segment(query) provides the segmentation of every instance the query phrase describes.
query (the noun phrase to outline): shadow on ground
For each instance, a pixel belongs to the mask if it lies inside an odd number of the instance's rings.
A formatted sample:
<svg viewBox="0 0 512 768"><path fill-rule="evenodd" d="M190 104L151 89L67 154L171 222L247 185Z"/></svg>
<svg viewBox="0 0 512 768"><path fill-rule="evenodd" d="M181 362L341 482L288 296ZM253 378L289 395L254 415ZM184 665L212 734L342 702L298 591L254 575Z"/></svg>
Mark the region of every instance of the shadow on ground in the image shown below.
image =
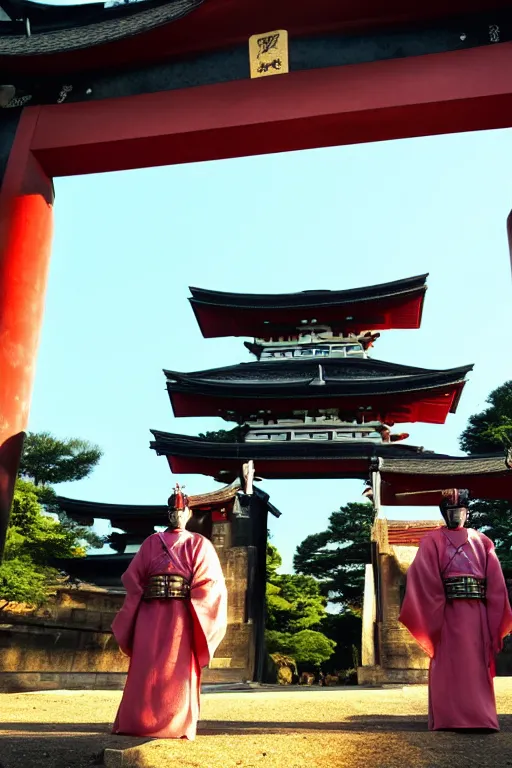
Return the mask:
<svg viewBox="0 0 512 768"><path fill-rule="evenodd" d="M317 743L321 754L329 744L350 745L359 753L363 750L373 750L375 768L390 766L433 768L448 766L491 766L501 768L512 766L512 715L500 715L501 734L466 733L428 733L426 715L364 715L347 716L344 720L331 722L309 721L303 722L266 720L248 721L203 720L199 724L197 741L193 745L175 742L111 735L111 723L28 722L7 722L0 725L0 768L86 768L101 764L103 749L125 750L147 746L128 764L140 768L150 768L157 753L167 753L167 760L177 760L182 768L199 765L208 768L209 762L201 762L201 757L224 748L224 743L231 743L242 758L245 750L261 743L277 748L280 734L284 742L279 748L286 754L285 742L290 748L299 740L306 740L303 744ZM408 747L420 756L417 762L394 762L393 754ZM361 755L346 765L360 766ZM245 759L235 761L226 765L246 765ZM383 756L384 744L389 744L388 757ZM275 765L271 760L264 760L267 765ZM160 745L157 751L153 751L154 745ZM261 755L266 754L264 745Z"/></svg>
<svg viewBox="0 0 512 768"><path fill-rule="evenodd" d="M366 715L362 716L349 716L343 721L328 722L314 721L241 721L201 720L198 726L198 735L221 735L257 733L266 734L270 732L302 731L369 732L428 732L427 716L420 715L401 716L397 715ZM76 738L81 734L91 737L97 735L110 736L111 740L123 743L129 741L130 746L146 743L149 738L111 735L112 723L44 723L2 722L0 726L0 742L7 738L12 739L18 734L25 739L31 739L24 734L33 734L42 739L57 735ZM512 715L500 715L499 719L502 732L512 731ZM494 735L475 729L457 733L472 735Z"/></svg>

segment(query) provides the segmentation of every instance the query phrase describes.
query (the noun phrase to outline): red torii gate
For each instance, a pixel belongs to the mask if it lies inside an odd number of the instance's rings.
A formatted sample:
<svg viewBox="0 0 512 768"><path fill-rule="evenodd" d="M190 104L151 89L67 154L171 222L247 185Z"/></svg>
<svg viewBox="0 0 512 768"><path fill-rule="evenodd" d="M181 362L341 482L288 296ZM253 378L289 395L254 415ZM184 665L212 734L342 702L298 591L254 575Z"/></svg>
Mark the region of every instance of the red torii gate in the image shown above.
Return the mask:
<svg viewBox="0 0 512 768"><path fill-rule="evenodd" d="M0 170L5 159L0 191L0 549L1 553L28 414L43 310L52 234L53 177L112 171L410 137L508 127L512 125L512 42L499 42L446 52L339 66L312 66L285 74L257 79L241 78L206 84L192 82L175 89L118 98L25 107L22 111L4 110L0 122ZM287 0L243 3L243 11L231 0L208 0L189 16L141 35L107 45L71 52L66 60L74 72L91 67L91 55L100 66L109 50L126 64L174 56L180 63L193 53L226 47L270 28L288 29L290 52L301 35L395 27L396 23L443 19L456 13L487 11L488 0L435 0L425 10L402 0L391 0L384 12L375 0L343 4L330 0L305 5ZM63 55L6 55L0 38L0 60L5 72L37 75ZM493 8L508 8L508 0L495 0ZM190 33L195 26L203 31L201 40ZM509 239L512 243L512 217L508 219ZM216 13L217 27L206 26ZM221 36L205 42L205 34Z"/></svg>

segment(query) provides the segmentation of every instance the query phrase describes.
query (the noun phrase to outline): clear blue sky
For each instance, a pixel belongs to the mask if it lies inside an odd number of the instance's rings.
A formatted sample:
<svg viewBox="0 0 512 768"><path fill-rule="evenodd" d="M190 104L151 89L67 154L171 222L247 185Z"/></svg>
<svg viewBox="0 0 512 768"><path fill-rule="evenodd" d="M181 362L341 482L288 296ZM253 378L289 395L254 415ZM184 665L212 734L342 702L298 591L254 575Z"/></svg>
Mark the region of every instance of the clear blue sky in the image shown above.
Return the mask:
<svg viewBox="0 0 512 768"><path fill-rule="evenodd" d="M49 430L59 437L77 436L100 444L105 456L89 479L58 487L62 494L94 501L145 504L163 503L176 479L185 483L190 494L217 488L215 481L201 476L172 477L165 459L149 451L150 427L189 434L229 426L219 419L173 419L161 368L189 371L250 360L242 339L204 340L187 301L189 285L221 290L268 293L319 288L346 289L430 272L422 328L417 331L389 331L377 343L372 356L399 363L442 369L475 362L457 413L442 426L410 425L410 442L438 451L458 453L458 438L470 414L483 408L487 394L512 376L508 337L512 288L505 223L512 204L512 178L506 171L512 151L512 131L497 131L366 145L56 180L55 239L30 423L31 431ZM348 501L361 499L362 483L357 481L266 481L263 486L284 515L270 522L273 540L283 555L284 567L290 569L295 547L307 534L324 529L329 513ZM437 517L436 510L387 509L388 517Z"/></svg>

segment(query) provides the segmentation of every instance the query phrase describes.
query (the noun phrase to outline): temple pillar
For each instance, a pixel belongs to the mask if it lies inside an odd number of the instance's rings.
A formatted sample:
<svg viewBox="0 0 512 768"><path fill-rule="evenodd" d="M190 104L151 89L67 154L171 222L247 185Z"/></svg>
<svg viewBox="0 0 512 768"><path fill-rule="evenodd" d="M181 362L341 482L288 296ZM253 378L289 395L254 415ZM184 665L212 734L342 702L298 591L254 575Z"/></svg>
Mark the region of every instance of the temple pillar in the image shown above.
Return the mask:
<svg viewBox="0 0 512 768"><path fill-rule="evenodd" d="M52 237L53 184L30 152L30 144L40 110L35 108L11 115L2 115L0 162L1 183L0 190L0 478L0 559L3 552L15 481L27 425L43 313Z"/></svg>
<svg viewBox="0 0 512 768"><path fill-rule="evenodd" d="M362 626L362 648L361 663L363 667L372 667L376 664L375 643L375 633L376 611L374 573L373 565L368 563L365 567L364 596L363 601Z"/></svg>

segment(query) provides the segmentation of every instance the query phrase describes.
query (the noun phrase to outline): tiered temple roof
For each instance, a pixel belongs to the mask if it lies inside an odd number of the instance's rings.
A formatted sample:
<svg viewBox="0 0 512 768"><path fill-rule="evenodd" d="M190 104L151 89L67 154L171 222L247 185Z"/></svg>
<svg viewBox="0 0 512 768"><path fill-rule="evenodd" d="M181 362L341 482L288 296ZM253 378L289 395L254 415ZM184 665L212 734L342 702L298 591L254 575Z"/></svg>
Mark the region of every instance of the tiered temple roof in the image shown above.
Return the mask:
<svg viewBox="0 0 512 768"><path fill-rule="evenodd" d="M420 327L428 274L368 287L334 291L326 290L315 290L286 294L242 294L214 291L190 287L192 295L190 301L204 338L227 336L250 336L264 338L269 334L269 330L287 332L305 324L316 323L329 326L346 334L389 329L415 329Z"/></svg>
<svg viewBox="0 0 512 768"><path fill-rule="evenodd" d="M445 370L430 370L367 359L347 359L327 358L321 361L296 359L246 363L209 370L184 373L166 370L167 388L175 416L221 416L228 420L242 422L261 418L261 414L283 418L297 416L297 412L305 411L312 415L321 410L335 410L340 416L349 420L364 416L365 420L382 420L389 424L409 422L444 423L448 414L455 411L471 365Z"/></svg>
<svg viewBox="0 0 512 768"><path fill-rule="evenodd" d="M372 462L378 457L392 457L399 459L406 456L415 457L423 454L423 448L401 444L379 444L367 442L335 441L301 443L289 441L283 442L248 443L209 442L197 437L192 437L152 430L155 439L150 446L160 455L166 455L172 472L178 474L205 474L220 480L228 481L238 476L243 462L253 459L259 475L269 479L286 478L329 478L368 479Z"/></svg>
<svg viewBox="0 0 512 768"><path fill-rule="evenodd" d="M112 527L128 531L136 530L138 525L142 523L157 526L165 526L167 523L168 505L131 505L109 504L72 499L65 497L59 496L57 500L62 511L80 525L92 526L95 519L105 519L110 521ZM189 496L189 506L194 512L209 511L232 504L236 495L240 490L240 482L236 481L220 489L208 493Z"/></svg>

